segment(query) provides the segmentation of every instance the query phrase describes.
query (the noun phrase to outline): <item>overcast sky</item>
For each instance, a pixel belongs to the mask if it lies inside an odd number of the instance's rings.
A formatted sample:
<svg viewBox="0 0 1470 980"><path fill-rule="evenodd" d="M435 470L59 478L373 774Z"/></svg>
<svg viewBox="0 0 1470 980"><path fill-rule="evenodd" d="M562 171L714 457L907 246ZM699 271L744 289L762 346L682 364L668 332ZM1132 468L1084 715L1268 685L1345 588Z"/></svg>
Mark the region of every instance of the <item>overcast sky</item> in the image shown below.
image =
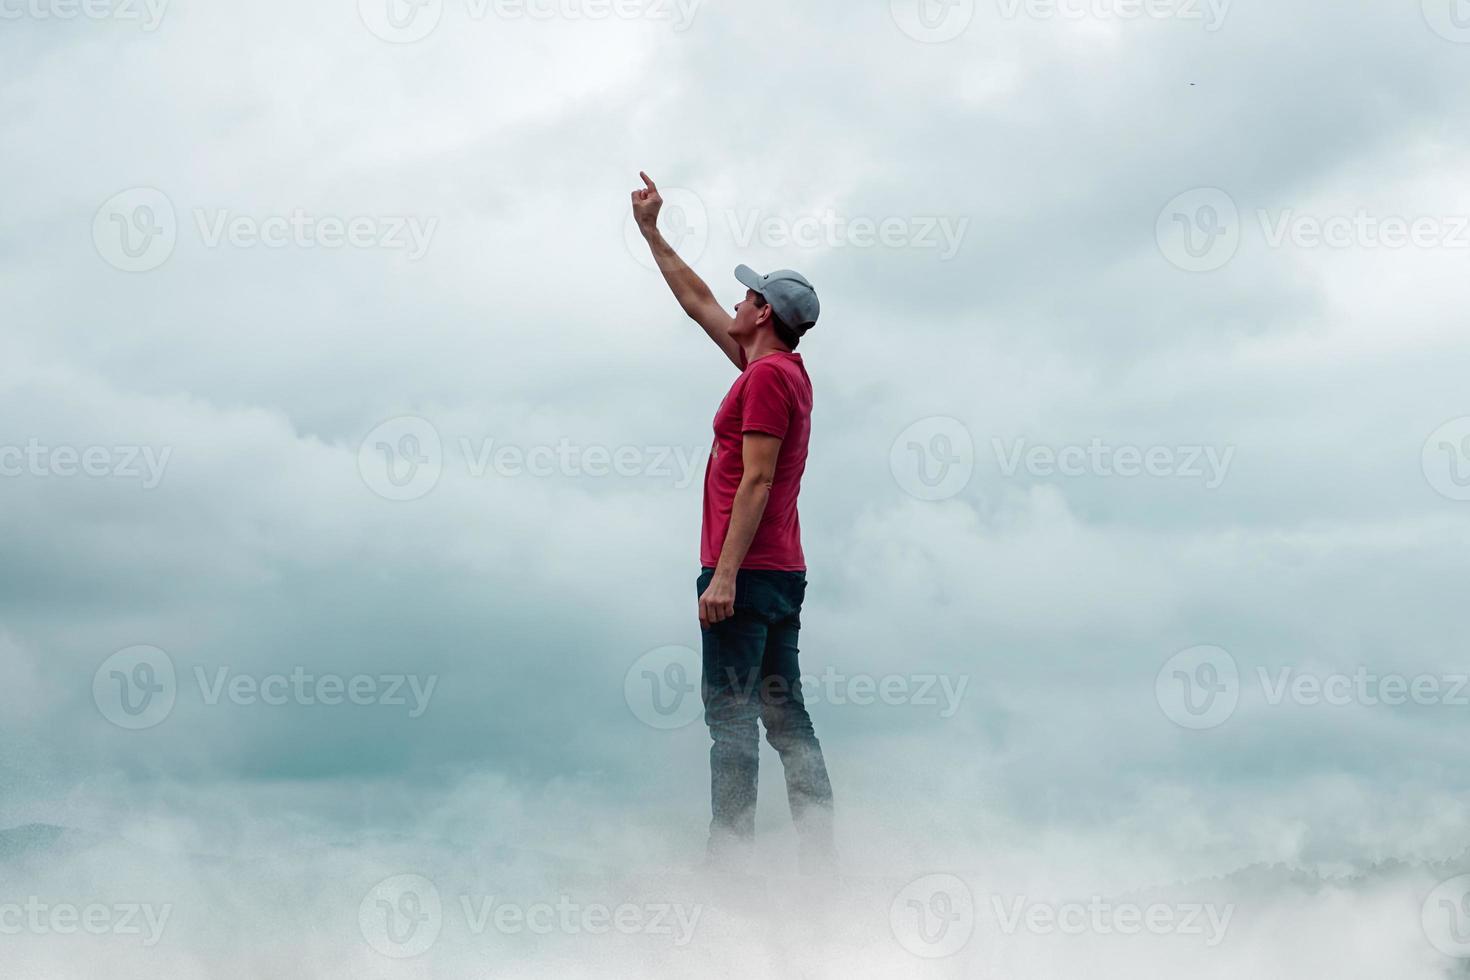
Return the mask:
<svg viewBox="0 0 1470 980"><path fill-rule="evenodd" d="M734 372L669 297L627 215L640 168L664 189L664 232L727 305L743 297L732 267L798 268L818 287L824 316L800 347L815 388L814 428L801 512L809 574L802 660L841 810L845 848L902 880L1046 854L1057 889L1140 888L1272 862L1324 875L1459 856L1466 842L1464 589L1470 566L1470 345L1464 330L1470 242L1470 14L1450 0L1344 6L1317 0L903 0L795 5L757 0L258 0L254 2L1 0L0 537L0 827L43 824L242 860L262 842L350 841L343 880L436 865L411 843L453 841L615 865L681 867L696 860L707 815L706 733L683 683L694 666L699 497L712 415ZM1434 977L1445 963L1416 925L1433 874L1371 910L1409 930L1330 969ZM771 847L790 849L777 761L767 749L759 824ZM175 968L223 937L174 939ZM1249 942L1208 962L1226 974L1251 961ZM263 893L293 877L257 868ZM322 976L345 962L315 946ZM411 850L384 860L380 834Z"/></svg>

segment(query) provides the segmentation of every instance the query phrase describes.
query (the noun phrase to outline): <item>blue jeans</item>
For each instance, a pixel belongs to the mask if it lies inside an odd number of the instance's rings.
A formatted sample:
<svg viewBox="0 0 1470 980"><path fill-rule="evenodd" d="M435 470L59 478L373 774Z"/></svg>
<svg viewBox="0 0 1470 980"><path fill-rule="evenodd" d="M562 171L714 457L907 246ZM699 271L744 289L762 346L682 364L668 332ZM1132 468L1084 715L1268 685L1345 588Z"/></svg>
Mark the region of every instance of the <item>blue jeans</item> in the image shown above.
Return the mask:
<svg viewBox="0 0 1470 980"><path fill-rule="evenodd" d="M724 864L746 858L753 835L758 775L759 739L757 720L764 724L767 740L782 759L789 805L798 833L802 869L819 870L834 861L831 785L820 746L802 697L798 659L799 616L806 586L805 573L741 569L737 574L734 616L702 630L703 665L702 696L711 737L712 816L709 845L710 860ZM714 573L706 567L698 578L697 593L703 594Z"/></svg>

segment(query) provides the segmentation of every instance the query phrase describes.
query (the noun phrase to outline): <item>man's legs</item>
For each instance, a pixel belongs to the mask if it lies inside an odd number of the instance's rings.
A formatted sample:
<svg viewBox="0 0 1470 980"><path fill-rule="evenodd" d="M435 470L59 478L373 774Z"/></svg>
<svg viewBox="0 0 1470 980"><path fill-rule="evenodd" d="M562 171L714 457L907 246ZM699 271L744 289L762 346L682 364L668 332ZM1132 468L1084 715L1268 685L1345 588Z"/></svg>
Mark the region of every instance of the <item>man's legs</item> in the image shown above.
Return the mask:
<svg viewBox="0 0 1470 980"><path fill-rule="evenodd" d="M833 871L836 857L833 828L833 794L822 751L802 696L798 652L799 612L805 586L804 579L792 579L787 587L789 614L768 626L761 668L761 716L769 744L779 752L783 765L789 805L798 833L800 869L805 872Z"/></svg>
<svg viewBox="0 0 1470 980"><path fill-rule="evenodd" d="M739 592L734 616L702 631L703 663L702 695L712 742L710 754L712 810L708 854L711 863L725 866L742 864L749 855L749 845L753 838L758 776L759 734L757 724L761 709L757 689L767 630L766 623L754 609L741 605ZM713 574L707 570L699 577L698 590L702 594Z"/></svg>
<svg viewBox="0 0 1470 980"><path fill-rule="evenodd" d="M712 740L710 756L712 796L709 855L712 862L726 865L743 863L750 855L758 782L759 735L757 719L764 723L767 739L782 759L789 804L799 834L799 865L806 871L830 870L835 862L831 787L822 752L802 697L798 654L799 616L806 582L802 573L742 571L738 574L735 615L702 631L703 657L702 693ZM712 574L706 569L696 586L702 595Z"/></svg>

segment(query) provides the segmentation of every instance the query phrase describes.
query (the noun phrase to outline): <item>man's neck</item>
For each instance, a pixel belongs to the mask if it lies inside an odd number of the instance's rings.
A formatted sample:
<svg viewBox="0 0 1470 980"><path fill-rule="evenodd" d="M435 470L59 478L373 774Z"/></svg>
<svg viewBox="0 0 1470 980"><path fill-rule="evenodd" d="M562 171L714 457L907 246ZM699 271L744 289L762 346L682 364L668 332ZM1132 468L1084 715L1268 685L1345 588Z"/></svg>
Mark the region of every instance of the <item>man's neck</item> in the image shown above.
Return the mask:
<svg viewBox="0 0 1470 980"><path fill-rule="evenodd" d="M749 344L742 346L745 356L746 364L748 365L763 357L773 354L782 353L791 353L790 349L772 337L760 336L751 340Z"/></svg>

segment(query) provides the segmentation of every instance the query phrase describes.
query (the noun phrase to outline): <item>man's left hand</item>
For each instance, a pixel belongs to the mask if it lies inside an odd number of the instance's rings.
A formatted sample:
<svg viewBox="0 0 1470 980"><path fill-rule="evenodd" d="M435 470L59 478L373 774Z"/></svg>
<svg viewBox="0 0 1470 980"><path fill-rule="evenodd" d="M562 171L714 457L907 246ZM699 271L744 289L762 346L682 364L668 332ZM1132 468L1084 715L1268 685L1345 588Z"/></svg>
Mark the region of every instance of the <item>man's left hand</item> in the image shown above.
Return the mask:
<svg viewBox="0 0 1470 980"><path fill-rule="evenodd" d="M734 616L735 588L734 580L723 578L717 572L699 599L699 618L702 629L708 629L714 624Z"/></svg>

